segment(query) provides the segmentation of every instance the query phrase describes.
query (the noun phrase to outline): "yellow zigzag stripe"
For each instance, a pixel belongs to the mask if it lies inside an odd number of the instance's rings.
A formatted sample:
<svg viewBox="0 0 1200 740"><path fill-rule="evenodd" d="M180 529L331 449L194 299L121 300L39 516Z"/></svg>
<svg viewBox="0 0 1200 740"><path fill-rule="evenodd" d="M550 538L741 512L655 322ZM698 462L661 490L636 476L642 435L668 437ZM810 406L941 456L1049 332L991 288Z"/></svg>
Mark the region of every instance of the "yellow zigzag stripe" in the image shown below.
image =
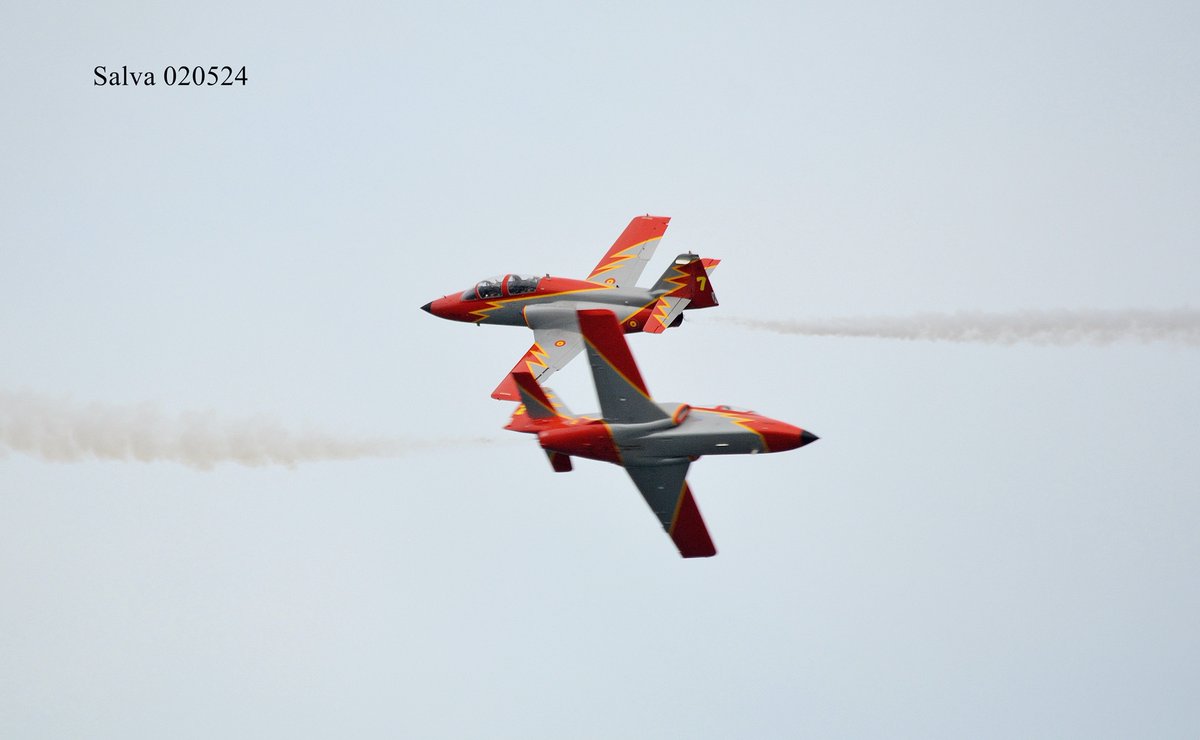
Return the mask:
<svg viewBox="0 0 1200 740"><path fill-rule="evenodd" d="M625 248L609 257L603 265L599 266L589 275L589 279L615 270L622 266L627 262L636 258L643 245L656 240L661 239L661 237L653 237Z"/></svg>
<svg viewBox="0 0 1200 740"><path fill-rule="evenodd" d="M527 354L529 358L526 363L530 373L536 377L535 366L545 369L547 369L548 365L545 359L549 356L543 349L540 344L535 342Z"/></svg>

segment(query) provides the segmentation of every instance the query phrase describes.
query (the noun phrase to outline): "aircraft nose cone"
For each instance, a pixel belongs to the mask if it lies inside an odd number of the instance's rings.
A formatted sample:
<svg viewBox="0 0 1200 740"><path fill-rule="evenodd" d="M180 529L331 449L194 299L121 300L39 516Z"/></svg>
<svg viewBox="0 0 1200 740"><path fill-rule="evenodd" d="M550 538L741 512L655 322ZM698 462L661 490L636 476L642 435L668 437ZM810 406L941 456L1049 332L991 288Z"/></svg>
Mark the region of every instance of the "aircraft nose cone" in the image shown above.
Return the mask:
<svg viewBox="0 0 1200 740"><path fill-rule="evenodd" d="M793 425L771 419L759 418L754 428L761 436L766 444L766 450L770 452L779 452L797 449L819 439L816 435Z"/></svg>
<svg viewBox="0 0 1200 740"><path fill-rule="evenodd" d="M432 301L421 306L421 310L425 311L429 313L432 313L432 308L431 310L432 302Z"/></svg>

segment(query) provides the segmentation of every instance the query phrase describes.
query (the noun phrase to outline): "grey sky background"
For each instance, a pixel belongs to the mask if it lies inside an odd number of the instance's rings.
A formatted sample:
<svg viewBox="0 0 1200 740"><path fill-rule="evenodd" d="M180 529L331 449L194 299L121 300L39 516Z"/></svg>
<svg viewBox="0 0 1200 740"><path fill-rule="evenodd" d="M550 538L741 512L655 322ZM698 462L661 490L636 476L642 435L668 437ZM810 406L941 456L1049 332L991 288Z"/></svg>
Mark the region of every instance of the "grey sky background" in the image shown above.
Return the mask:
<svg viewBox="0 0 1200 740"><path fill-rule="evenodd" d="M1200 728L1200 455L1200 350L1170 343L1067 347L989 346L771 335L715 320L914 314L922 311L1195 307L1200 278L1200 12L1193 3L955 4L605 4L271 5L5 4L0 25L4 94L0 112L0 392L33 391L71 404L152 405L164 414L197 411L352 437L492 439L393 458L200 471L174 463L52 462L13 452L0 460L0 732L4 737L1089 737L1195 737ZM704 562L682 562L620 468L582 461L571 475L555 475L532 439L501 431L511 409L487 395L531 341L526 331L438 322L420 304L506 270L583 276L635 213L674 217L645 281L685 249L725 260L713 280L722 306L690 315L681 330L630 339L649 386L659 399L746 406L817 432L822 441L791 454L700 460L690 481L721 554ZM246 88L93 87L93 66L161 71L166 64L247 65ZM551 384L576 411L595 408L587 367L577 361Z"/></svg>

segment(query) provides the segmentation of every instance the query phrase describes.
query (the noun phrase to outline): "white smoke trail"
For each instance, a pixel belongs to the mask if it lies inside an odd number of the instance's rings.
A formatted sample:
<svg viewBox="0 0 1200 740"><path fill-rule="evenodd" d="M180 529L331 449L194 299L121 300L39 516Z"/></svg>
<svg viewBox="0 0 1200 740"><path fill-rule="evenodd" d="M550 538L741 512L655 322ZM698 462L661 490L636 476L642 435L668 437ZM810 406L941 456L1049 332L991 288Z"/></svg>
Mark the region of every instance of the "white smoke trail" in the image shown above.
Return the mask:
<svg viewBox="0 0 1200 740"><path fill-rule="evenodd" d="M719 318L714 320L754 329L786 334L821 336L883 338L918 341L970 342L1009 345L1022 342L1061 346L1076 344L1106 345L1123 339L1143 342L1171 342L1200 347L1200 311L1186 308L1170 310L1029 310L1010 312L963 311L952 313L924 313L903 317L869 316L831 318L768 320L744 318Z"/></svg>
<svg viewBox="0 0 1200 740"><path fill-rule="evenodd" d="M124 406L73 403L30 392L0 392L0 457L7 449L52 461L75 461L94 459L152 462L171 461L202 469L212 469L217 463L230 462L248 466L283 465L293 468L297 463L375 457L395 457L418 451L469 444L490 444L491 440L480 438L428 440L397 439L355 439L314 432L294 433L266 418L223 420L210 413L185 413L169 418L152 405Z"/></svg>

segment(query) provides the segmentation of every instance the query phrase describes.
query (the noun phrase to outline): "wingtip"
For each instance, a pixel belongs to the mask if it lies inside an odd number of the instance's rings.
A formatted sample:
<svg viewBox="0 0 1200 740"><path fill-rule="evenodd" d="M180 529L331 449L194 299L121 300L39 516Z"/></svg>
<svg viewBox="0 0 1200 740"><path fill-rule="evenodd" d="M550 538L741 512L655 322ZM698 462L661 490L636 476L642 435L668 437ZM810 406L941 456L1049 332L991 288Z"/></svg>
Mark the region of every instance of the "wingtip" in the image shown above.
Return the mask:
<svg viewBox="0 0 1200 740"><path fill-rule="evenodd" d="M504 401L520 401L519 393L514 375L510 372L493 391L490 396L494 399Z"/></svg>
<svg viewBox="0 0 1200 740"><path fill-rule="evenodd" d="M675 520L668 531L682 558L704 558L716 556L717 550L689 487L685 483Z"/></svg>

